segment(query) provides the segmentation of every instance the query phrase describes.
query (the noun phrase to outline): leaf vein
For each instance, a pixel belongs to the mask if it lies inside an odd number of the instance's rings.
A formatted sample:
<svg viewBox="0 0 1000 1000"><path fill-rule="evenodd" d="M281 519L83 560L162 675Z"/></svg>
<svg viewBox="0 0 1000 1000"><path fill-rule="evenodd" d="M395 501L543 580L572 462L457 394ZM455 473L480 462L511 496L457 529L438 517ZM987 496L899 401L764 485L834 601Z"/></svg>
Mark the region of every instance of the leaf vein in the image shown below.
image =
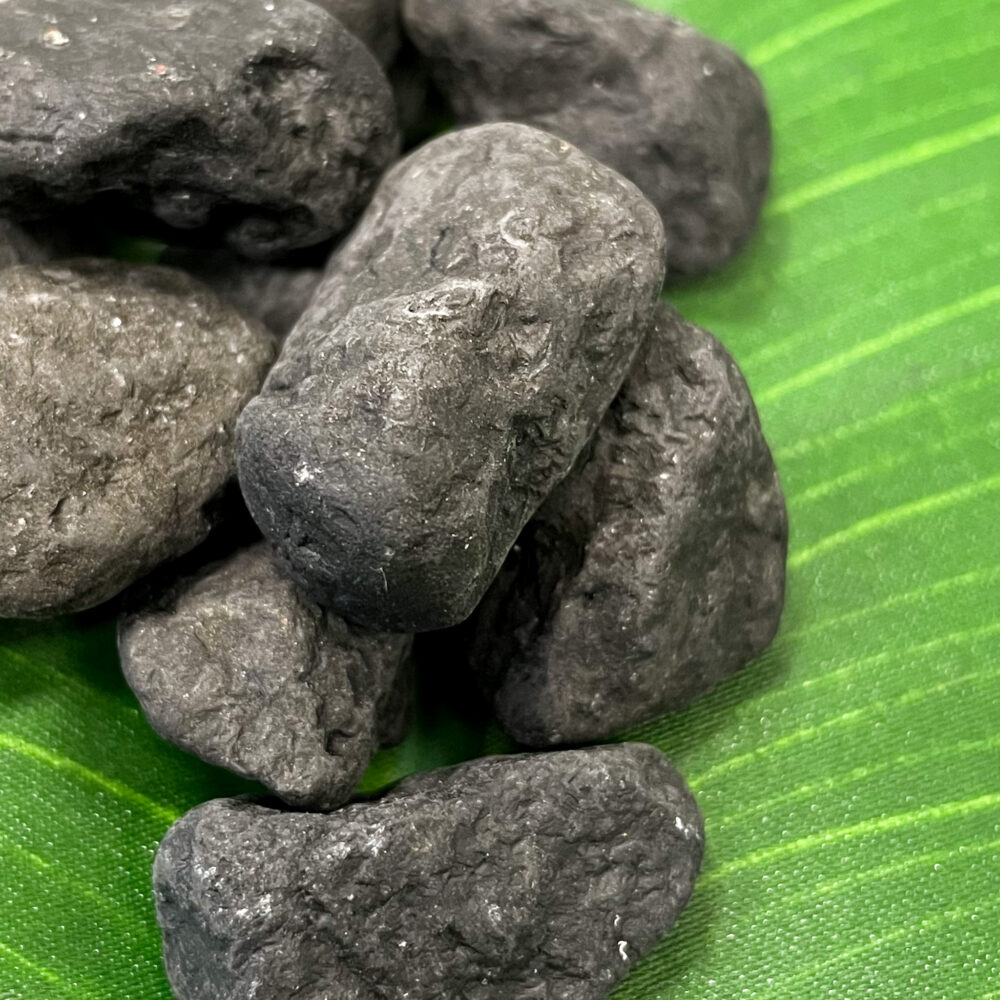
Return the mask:
<svg viewBox="0 0 1000 1000"><path fill-rule="evenodd" d="M889 706L911 704L963 684L986 677L991 679L995 676L992 670L969 673L922 689L912 690L890 701L872 701L863 706L849 710L815 725L801 727L793 732L760 745L749 751L722 761L700 774L688 776L688 784L698 792L714 779L732 773L762 757L810 740L829 730L854 723L877 713L884 713Z"/></svg>
<svg viewBox="0 0 1000 1000"><path fill-rule="evenodd" d="M874 937L863 943L844 949L836 955L815 964L785 981L785 986L801 983L830 967L855 958L859 955L883 947L911 934L916 927L922 930L932 930L942 925L968 916L968 912L963 908L955 908L943 912L933 917L928 917L905 924L879 937ZM981 908L990 913L998 907L994 905L986 905Z"/></svg>
<svg viewBox="0 0 1000 1000"><path fill-rule="evenodd" d="M1000 302L1000 284L985 289L952 303L930 311L890 329L883 334L870 338L797 373L761 392L759 396L759 403L764 406L777 401L792 392L812 385L852 364L902 344L948 322L974 314Z"/></svg>
<svg viewBox="0 0 1000 1000"><path fill-rule="evenodd" d="M918 825L922 823L946 820L1000 807L1000 793L987 793L970 799L957 800L868 820L803 836L787 842L747 853L708 873L705 882L719 881L729 874L814 848L842 842L857 836L866 836Z"/></svg>
<svg viewBox="0 0 1000 1000"><path fill-rule="evenodd" d="M774 451L779 462L803 457L818 449L841 443L867 430L896 423L926 409L939 409L959 396L992 386L1000 380L1000 366L956 381L940 391L928 391L924 389L906 396L892 405L862 418L842 424L820 434L801 438Z"/></svg>
<svg viewBox="0 0 1000 1000"><path fill-rule="evenodd" d="M1000 474L968 483L897 506L862 519L794 553L788 560L789 567L795 569L803 567L820 555L861 538L895 526L905 521L944 509L988 493L1000 488Z"/></svg>
<svg viewBox="0 0 1000 1000"><path fill-rule="evenodd" d="M769 909L793 909L799 903L806 900L814 900L818 897L833 895L845 888L851 888L898 874L915 867L944 863L957 857L964 859L1000 848L1000 839L965 847L960 854L957 847L926 851L919 855L907 857L904 861L896 861L852 873L842 878L809 886L804 889L790 894L780 900L780 905ZM752 911L739 922L743 924L754 921L758 915L757 911Z"/></svg>
<svg viewBox="0 0 1000 1000"><path fill-rule="evenodd" d="M179 818L181 813L153 800L122 782L112 778L73 759L56 753L40 745L7 732L0 732L0 748L6 749L53 768L64 771L99 787L120 799L137 805L160 821L171 824Z"/></svg>
<svg viewBox="0 0 1000 1000"><path fill-rule="evenodd" d="M811 622L797 629L783 633L781 639L786 643L795 638L814 634L835 626L868 618L879 612L917 601L924 601L931 596L983 582L991 583L1000 579L1000 565L994 565L941 579L906 592L891 595L878 603L865 606L852 611Z"/></svg>
<svg viewBox="0 0 1000 1000"><path fill-rule="evenodd" d="M75 998L79 996L76 986L52 970L28 958L15 949L0 941L0 954L5 955L16 963L63 990L68 997ZM93 999L93 994L88 994Z"/></svg>
<svg viewBox="0 0 1000 1000"><path fill-rule="evenodd" d="M806 43L885 8L898 4L903 0L852 0L847 3L825 11L785 30L757 44L748 54L748 62L759 67L797 48Z"/></svg>
<svg viewBox="0 0 1000 1000"><path fill-rule="evenodd" d="M943 757L962 756L968 753L1000 749L1000 735L981 740L967 740L954 745L949 745L930 751L924 750L919 753L901 754L873 765L863 765L818 781L804 783L793 789L734 812L723 815L713 820L713 825L721 829L741 821L746 817L770 812L781 803L813 795L821 791L826 792L844 785L867 780L887 770L919 764L927 760L935 760Z"/></svg>
<svg viewBox="0 0 1000 1000"><path fill-rule="evenodd" d="M772 201L767 214L772 217L789 214L817 201L880 177L968 147L975 144L1000 135L1000 115L994 115L944 134L927 137L902 148L850 166L787 192Z"/></svg>

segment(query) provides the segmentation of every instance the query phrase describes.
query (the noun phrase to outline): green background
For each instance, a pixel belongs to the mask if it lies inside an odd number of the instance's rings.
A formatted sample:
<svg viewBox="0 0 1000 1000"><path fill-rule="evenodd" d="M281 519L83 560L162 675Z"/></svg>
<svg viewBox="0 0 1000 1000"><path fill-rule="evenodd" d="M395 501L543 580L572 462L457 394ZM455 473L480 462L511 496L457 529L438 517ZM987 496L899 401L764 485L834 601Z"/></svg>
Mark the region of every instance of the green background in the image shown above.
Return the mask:
<svg viewBox="0 0 1000 1000"><path fill-rule="evenodd" d="M695 898L673 933L616 994L619 1000L728 1000L739 997L1000 999L1000 405L1000 1L932 3L928 0L678 0L670 9L737 47L762 74L769 92L777 140L773 194L755 243L727 272L672 294L682 311L723 338L747 373L784 478L792 525L788 608L780 637L762 660L689 711L629 734L655 743L679 762L705 813L709 849ZM97 615L57 623L0 625L0 1000L166 1000L148 882L157 839L182 810L241 784L162 744L148 728L117 672L112 623ZM377 758L366 785L501 746L495 732L425 703L408 743Z"/></svg>

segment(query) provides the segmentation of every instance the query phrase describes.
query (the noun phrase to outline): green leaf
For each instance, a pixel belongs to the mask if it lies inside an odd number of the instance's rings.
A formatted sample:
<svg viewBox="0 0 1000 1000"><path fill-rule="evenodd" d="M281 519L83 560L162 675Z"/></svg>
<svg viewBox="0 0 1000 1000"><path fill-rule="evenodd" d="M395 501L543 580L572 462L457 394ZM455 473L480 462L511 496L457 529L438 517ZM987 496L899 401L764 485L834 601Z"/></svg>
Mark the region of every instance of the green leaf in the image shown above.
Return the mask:
<svg viewBox="0 0 1000 1000"><path fill-rule="evenodd" d="M1000 997L998 861L1000 857L1000 406L1000 174L1000 0L932 4L889 0L678 0L671 10L739 48L761 72L769 91L778 143L773 195L755 243L726 273L686 286L671 296L683 312L723 337L747 373L781 469L793 524L788 608L780 637L763 659L692 709L628 734L658 744L685 770L704 808L709 850L694 900L672 935L620 989L617 1000L929 996L976 1000ZM89 616L50 624L0 624L0 999L168 1000L147 881L154 846L173 817L205 798L247 787L162 744L146 726L117 672L111 623ZM365 781L371 789L403 773L504 747L495 730L427 697L419 723L404 746L379 755Z"/></svg>

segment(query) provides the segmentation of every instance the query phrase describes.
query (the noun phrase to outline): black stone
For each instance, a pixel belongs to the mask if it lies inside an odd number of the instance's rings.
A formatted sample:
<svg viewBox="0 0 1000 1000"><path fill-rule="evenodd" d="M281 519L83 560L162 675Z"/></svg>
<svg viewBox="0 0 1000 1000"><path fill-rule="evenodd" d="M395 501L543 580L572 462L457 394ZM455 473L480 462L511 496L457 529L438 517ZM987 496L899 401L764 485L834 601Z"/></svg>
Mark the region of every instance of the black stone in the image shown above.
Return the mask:
<svg viewBox="0 0 1000 1000"><path fill-rule="evenodd" d="M399 0L314 0L317 4L330 12L366 45L384 67L391 65L399 50L401 39Z"/></svg>
<svg viewBox="0 0 1000 1000"><path fill-rule="evenodd" d="M559 485L526 529L470 625L470 660L509 735L528 745L597 741L664 712L685 706L742 667L769 644L778 627L784 596L787 516L777 474L748 389L734 361L716 339L663 305L656 325L625 385L572 474Z"/></svg>
<svg viewBox="0 0 1000 1000"><path fill-rule="evenodd" d="M93 606L111 597L157 565L194 547L209 532L218 500L235 472L233 433L238 412L259 387L275 353L273 339L188 276L165 269L83 260L43 267L19 266L0 271L0 537L0 617L46 616Z"/></svg>
<svg viewBox="0 0 1000 1000"><path fill-rule="evenodd" d="M162 255L161 263L186 270L208 286L221 298L236 307L242 315L260 322L281 339L287 335L308 305L322 277L322 267L283 262L279 263L251 262L227 250L204 250L171 247Z"/></svg>
<svg viewBox="0 0 1000 1000"><path fill-rule="evenodd" d="M397 153L398 141L391 88L372 54L334 18L306 0L167 2L122 3L117 0L49 0L42 6L25 0L0 4L0 34L5 52L0 64L0 88L14 96L0 105L0 212L27 219L90 200L96 193L121 192L169 224L182 228L211 227L220 231L233 248L252 257L267 257L319 242L345 229L366 203L380 174Z"/></svg>
<svg viewBox="0 0 1000 1000"><path fill-rule="evenodd" d="M469 122L501 120L523 121L557 134L631 178L660 210L668 235L669 270L697 274L717 268L744 244L757 221L768 182L771 154L770 123L759 79L734 52L675 19L637 8L624 0L405 0L403 10L408 33L434 66L438 83L461 120Z"/></svg>
<svg viewBox="0 0 1000 1000"><path fill-rule="evenodd" d="M630 182L556 138L521 125L503 124L450 133L419 149L390 172L356 230L335 256L311 305L289 338L262 394L249 405L239 424L239 478L250 512L288 564L289 572L318 602L373 630L420 631L452 625L472 613L526 521L555 484L567 473L619 388L652 314L663 273L663 231L657 214Z"/></svg>
<svg viewBox="0 0 1000 1000"><path fill-rule="evenodd" d="M490 758L411 778L378 802L352 805L330 815L286 814L238 800L218 800L199 807L180 820L165 837L154 865L154 889L169 978L178 1000L403 1000L571 1000L596 1000L606 995L671 927L690 896L703 851L703 831L697 806L676 769L655 748L638 743L548 754Z"/></svg>
<svg viewBox="0 0 1000 1000"><path fill-rule="evenodd" d="M363 633L307 600L295 586L279 574L263 542L207 568L195 577L183 577L119 620L119 647L124 673L153 728L165 738L204 759L261 782L292 806L332 809L349 799L375 749L386 736L398 740L407 702L399 696L407 684L411 637Z"/></svg>

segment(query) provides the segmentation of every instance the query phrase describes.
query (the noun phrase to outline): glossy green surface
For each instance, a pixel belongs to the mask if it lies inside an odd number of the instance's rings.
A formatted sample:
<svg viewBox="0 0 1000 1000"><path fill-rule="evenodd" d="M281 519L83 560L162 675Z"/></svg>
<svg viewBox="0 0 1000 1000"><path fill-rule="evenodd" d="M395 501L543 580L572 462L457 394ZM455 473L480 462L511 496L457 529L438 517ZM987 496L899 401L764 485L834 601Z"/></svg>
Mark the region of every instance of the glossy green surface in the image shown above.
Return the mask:
<svg viewBox="0 0 1000 1000"><path fill-rule="evenodd" d="M754 388L787 492L793 531L788 608L781 636L763 660L687 712L629 734L658 744L680 764L702 802L710 847L695 898L675 931L615 995L621 1000L730 1000L735 997L1000 999L1000 298L1000 0L807 2L803 0L677 0L670 9L740 49L766 80L778 139L773 196L756 242L727 272L674 293L678 307L726 341ZM111 626L100 618L40 625L0 624L0 1000L167 1000L148 888L148 870L155 844L173 817L203 799L244 787L161 743L144 723L117 672ZM378 756L365 785L502 746L496 734L445 709L425 712L406 745Z"/></svg>

